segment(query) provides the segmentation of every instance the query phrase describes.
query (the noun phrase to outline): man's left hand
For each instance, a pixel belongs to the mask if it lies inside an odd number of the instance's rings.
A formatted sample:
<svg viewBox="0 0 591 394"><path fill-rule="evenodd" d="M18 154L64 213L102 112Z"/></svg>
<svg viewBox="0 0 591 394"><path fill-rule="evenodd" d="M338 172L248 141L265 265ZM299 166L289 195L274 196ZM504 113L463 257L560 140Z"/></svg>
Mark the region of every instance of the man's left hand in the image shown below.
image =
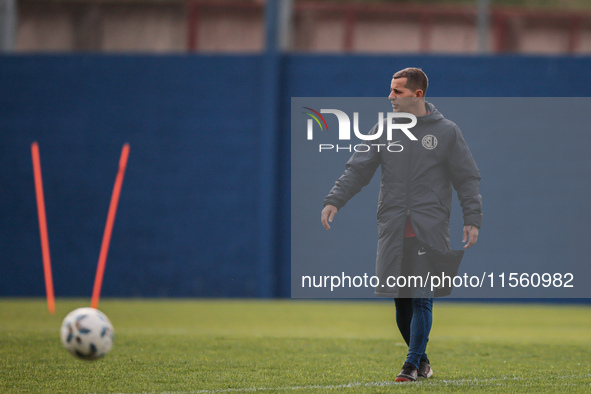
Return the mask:
<svg viewBox="0 0 591 394"><path fill-rule="evenodd" d="M463 238L462 242L464 242L468 241L468 242L465 246L464 244L464 249L467 249L476 244L478 237L479 231L478 227L471 225L467 225L469 226L464 226L463 231Z"/></svg>

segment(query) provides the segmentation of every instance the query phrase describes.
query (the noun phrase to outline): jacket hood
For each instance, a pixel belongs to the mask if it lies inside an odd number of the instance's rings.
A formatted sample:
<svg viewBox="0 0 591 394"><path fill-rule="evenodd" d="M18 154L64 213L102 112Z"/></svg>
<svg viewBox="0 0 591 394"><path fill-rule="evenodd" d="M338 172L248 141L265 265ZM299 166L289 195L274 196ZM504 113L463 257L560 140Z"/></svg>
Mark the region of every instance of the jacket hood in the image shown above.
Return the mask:
<svg viewBox="0 0 591 394"><path fill-rule="evenodd" d="M425 102L425 107L428 113L427 115L421 117L417 117L417 121L420 122L431 122L439 120L444 118L444 116L436 109L434 105L426 101Z"/></svg>

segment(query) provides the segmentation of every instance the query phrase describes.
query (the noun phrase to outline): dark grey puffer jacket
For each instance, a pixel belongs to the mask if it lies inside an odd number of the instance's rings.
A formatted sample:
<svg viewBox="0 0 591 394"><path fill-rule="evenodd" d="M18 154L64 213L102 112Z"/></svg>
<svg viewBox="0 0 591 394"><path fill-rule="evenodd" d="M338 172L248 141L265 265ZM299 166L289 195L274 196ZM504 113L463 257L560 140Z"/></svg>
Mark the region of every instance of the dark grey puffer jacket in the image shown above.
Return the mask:
<svg viewBox="0 0 591 394"><path fill-rule="evenodd" d="M480 173L458 126L445 118L432 104L426 102L427 115L417 118L417 124L409 130L419 141L412 141L400 130L394 129L391 142L387 140L386 125L380 138L376 141L366 141L370 144L385 144L379 147L374 146L367 152L355 152L347 162L345 172L337 181L325 200L324 205L332 205L340 209L371 180L378 166L382 167L381 186L377 213L378 227L378 245L376 271L381 283L386 283L387 276L399 276L402 271L402 253L406 219L409 215L418 241L442 251L450 249L449 230L449 220L452 204L452 184L457 192L463 213L464 225L473 225L480 228L482 219L482 199L479 193ZM374 293L379 296L397 297L400 290L396 287L378 287ZM375 134L378 128L377 124L369 134ZM391 151L385 148L391 143Z"/></svg>

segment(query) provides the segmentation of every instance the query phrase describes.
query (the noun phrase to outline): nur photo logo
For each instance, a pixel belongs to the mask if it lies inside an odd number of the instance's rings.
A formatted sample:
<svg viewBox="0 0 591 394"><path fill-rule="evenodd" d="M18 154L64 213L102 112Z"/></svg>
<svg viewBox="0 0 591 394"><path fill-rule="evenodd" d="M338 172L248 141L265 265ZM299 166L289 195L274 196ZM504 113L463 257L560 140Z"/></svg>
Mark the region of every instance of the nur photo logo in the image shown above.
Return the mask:
<svg viewBox="0 0 591 394"><path fill-rule="evenodd" d="M310 112L303 112L310 117L307 120L307 131L306 129L307 140L314 141L314 132L315 124L317 124L321 131L329 131L328 125L325 118L322 114L330 114L335 115L338 123L338 141L350 141L352 136L351 129L356 138L363 141L373 141L378 140L385 132L389 144L369 144L363 143L355 145L350 145L319 144L319 152L326 150L365 152L370 150L372 145L378 148L378 152L382 147L391 152L401 152L404 147L398 143L401 141L393 141L393 130L400 130L412 141L419 141L410 130L417 124L417 119L415 115L404 112L388 112L384 119L384 112L379 112L378 117L377 130L371 134L364 134L359 131L359 112L353 112L353 127L351 127L351 121L349 116L345 112L338 109L320 109L320 112L309 107L302 107ZM395 119L409 119L410 123L396 123Z"/></svg>

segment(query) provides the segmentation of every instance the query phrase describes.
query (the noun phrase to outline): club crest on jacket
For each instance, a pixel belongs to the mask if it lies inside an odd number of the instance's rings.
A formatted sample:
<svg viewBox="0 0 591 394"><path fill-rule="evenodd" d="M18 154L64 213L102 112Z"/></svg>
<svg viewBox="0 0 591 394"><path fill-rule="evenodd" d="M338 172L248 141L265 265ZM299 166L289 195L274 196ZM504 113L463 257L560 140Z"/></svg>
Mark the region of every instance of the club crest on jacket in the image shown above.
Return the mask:
<svg viewBox="0 0 591 394"><path fill-rule="evenodd" d="M429 150L433 149L437 146L438 142L437 138L434 136L430 134L423 136L422 143L423 147Z"/></svg>

